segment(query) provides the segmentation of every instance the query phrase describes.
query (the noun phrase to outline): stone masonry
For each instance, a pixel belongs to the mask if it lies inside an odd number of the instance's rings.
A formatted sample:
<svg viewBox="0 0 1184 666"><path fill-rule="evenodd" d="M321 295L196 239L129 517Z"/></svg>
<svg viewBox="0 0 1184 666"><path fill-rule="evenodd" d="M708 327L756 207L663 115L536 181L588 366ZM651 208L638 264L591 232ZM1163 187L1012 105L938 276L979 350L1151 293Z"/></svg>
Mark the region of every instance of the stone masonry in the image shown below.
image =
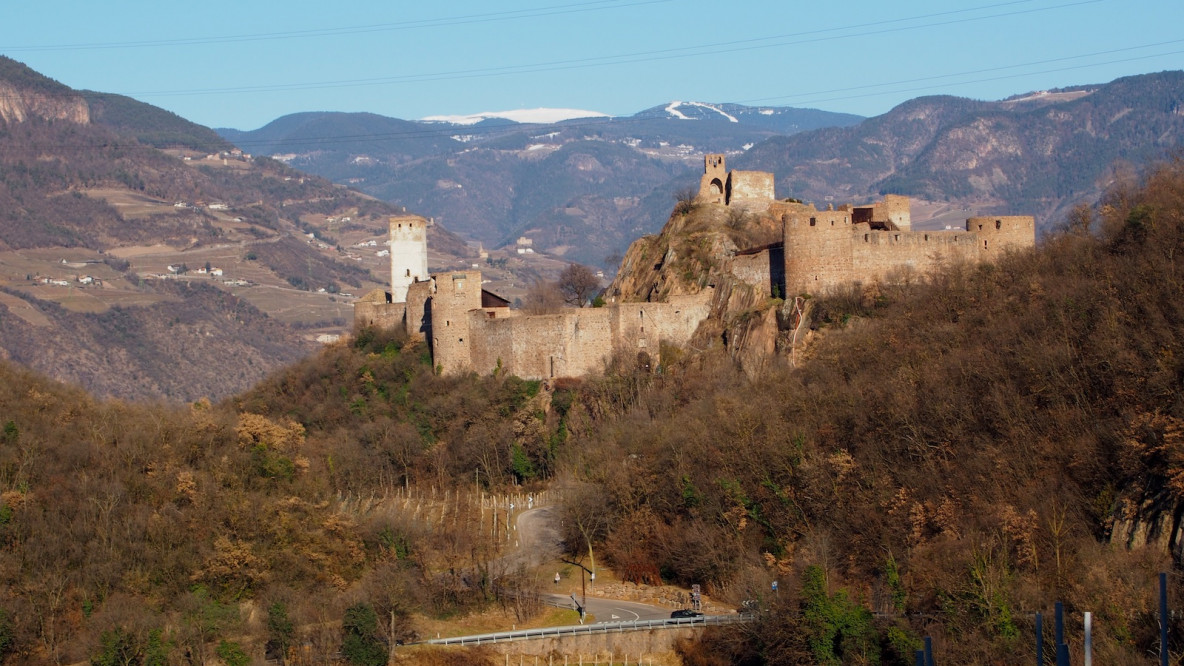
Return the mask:
<svg viewBox="0 0 1184 666"><path fill-rule="evenodd" d="M391 218L392 291L375 290L355 303L355 325L405 329L409 336L429 342L434 364L446 374L505 372L529 379L582 376L603 369L614 355L650 368L659 364L662 344L685 346L711 312L712 286L692 295L673 296L666 302L623 302L599 308L566 309L556 314L529 315L509 308L507 301L483 289L481 272L469 270L427 275L425 219L414 216ZM953 262L992 261L1008 250L1031 248L1035 242L1035 220L1029 216L985 216L968 218L964 231L912 231L908 196L888 195L871 205L843 205L820 210L809 204L774 200L773 173L727 170L724 155L706 155L697 204L734 207L779 221L783 229L782 242L736 252L729 265L735 278L772 296L823 294L843 285L904 279Z"/></svg>
<svg viewBox="0 0 1184 666"><path fill-rule="evenodd" d="M769 292L780 291L782 295L823 294L843 285L898 279L910 273L921 275L946 263L992 261L1010 249L1032 248L1035 243L1035 224L1032 216L986 216L969 218L963 231L912 231L909 198L901 195L886 195L882 201L860 206L847 204L818 211L813 205L775 200L772 191L773 174L739 171L727 172L724 155L707 155L698 200L699 204L737 206L781 221L784 242L759 251L740 252L734 265L748 275L780 259L784 267L779 276L774 268L769 271ZM753 194L751 183L769 183L766 199L758 200ZM736 200L737 183L744 185L744 198Z"/></svg>

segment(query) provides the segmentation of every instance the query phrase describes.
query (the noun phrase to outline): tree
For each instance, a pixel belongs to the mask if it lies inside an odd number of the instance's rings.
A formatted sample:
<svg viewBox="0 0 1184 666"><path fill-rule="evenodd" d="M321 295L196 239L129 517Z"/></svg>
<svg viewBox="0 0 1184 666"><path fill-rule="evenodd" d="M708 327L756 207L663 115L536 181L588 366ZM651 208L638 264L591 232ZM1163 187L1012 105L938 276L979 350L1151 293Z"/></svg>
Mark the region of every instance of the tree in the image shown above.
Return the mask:
<svg viewBox="0 0 1184 666"><path fill-rule="evenodd" d="M347 609L343 621L344 637L341 650L343 655L349 663L361 666L382 666L387 663L387 650L377 636L377 618L373 607L366 603L359 603Z"/></svg>
<svg viewBox="0 0 1184 666"><path fill-rule="evenodd" d="M267 656L276 658L281 666L285 663L289 648L295 634L294 625L288 615L286 604L277 601L268 608L268 617L267 621L268 639L266 646Z"/></svg>
<svg viewBox="0 0 1184 666"><path fill-rule="evenodd" d="M559 312L562 308L564 300L563 294L556 283L540 280L536 280L528 289L522 300L522 310L528 314L554 314Z"/></svg>
<svg viewBox="0 0 1184 666"><path fill-rule="evenodd" d="M557 283L565 302L583 308L601 288L599 279L591 269L581 264L572 263L561 272Z"/></svg>

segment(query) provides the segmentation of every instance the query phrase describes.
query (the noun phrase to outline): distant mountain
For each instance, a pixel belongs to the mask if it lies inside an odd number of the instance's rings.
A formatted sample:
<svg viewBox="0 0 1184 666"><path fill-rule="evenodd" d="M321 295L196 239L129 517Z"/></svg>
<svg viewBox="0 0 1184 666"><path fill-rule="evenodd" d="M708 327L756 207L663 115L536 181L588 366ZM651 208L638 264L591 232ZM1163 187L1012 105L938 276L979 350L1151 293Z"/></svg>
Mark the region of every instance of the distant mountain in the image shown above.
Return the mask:
<svg viewBox="0 0 1184 666"><path fill-rule="evenodd" d="M346 332L353 318L348 296L387 283L389 264L380 255L388 217L400 209L264 157L245 155L213 131L146 104L122 96L71 89L11 59L0 57L0 355L64 380L79 383L98 393L133 398L217 399L247 387L273 369L313 349L316 336ZM464 242L437 225L430 232L436 268L457 264L469 253Z"/></svg>
<svg viewBox="0 0 1184 666"><path fill-rule="evenodd" d="M866 201L890 191L948 204L950 208L1035 214L1041 227L1056 221L1075 203L1094 200L1121 162L1138 164L1163 156L1181 144L1183 72L1166 72L1120 79L1111 83L1024 93L994 103L940 95L911 100L882 115L867 119L815 110L677 101L646 109L631 116L575 118L549 124L523 124L492 116L472 125L402 121L364 114L320 114L317 125L288 116L254 132L219 131L228 139L277 156L293 166L360 189L381 199L417 209L487 245L500 246L528 236L536 250L613 269L604 257L619 254L637 235L656 232L667 218L675 192L696 185L700 158L705 152L726 152L731 167L775 172L778 195L821 202Z"/></svg>
<svg viewBox="0 0 1184 666"><path fill-rule="evenodd" d="M667 217L679 183L693 180L695 165L704 152L738 153L767 138L821 127L852 125L861 117L806 109L683 102L673 102L626 117L606 117L583 111L545 109L498 112L458 118L438 117L421 121L405 121L367 114L300 114L285 116L255 131L219 130L223 137L248 150L274 156L295 167L355 187L374 196L427 214L451 228L495 248L528 236L537 249L567 259L614 268L604 257L622 252L637 235L657 231ZM555 122L514 122L548 117L566 118Z"/></svg>
<svg viewBox="0 0 1184 666"><path fill-rule="evenodd" d="M908 101L887 113L851 127L824 129L804 134L768 139L732 162L734 167L775 172L778 194L820 202L831 196L838 201L863 200L885 193L906 194L988 212L1032 213L1042 226L1057 221L1075 203L1095 200L1119 164L1139 165L1166 156L1184 141L1184 72L1174 71L1122 78L1108 84L1023 94L998 102L984 102L952 97L925 97Z"/></svg>

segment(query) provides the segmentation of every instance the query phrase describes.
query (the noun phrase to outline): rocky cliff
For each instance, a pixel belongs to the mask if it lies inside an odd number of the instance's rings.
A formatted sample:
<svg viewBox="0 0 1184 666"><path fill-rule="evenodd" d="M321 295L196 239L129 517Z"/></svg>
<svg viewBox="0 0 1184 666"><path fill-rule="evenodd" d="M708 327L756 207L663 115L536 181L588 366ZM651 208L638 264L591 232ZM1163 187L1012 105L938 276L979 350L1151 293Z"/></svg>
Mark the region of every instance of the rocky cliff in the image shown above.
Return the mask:
<svg viewBox="0 0 1184 666"><path fill-rule="evenodd" d="M14 60L0 57L0 118L4 123L23 122L33 118L49 120L63 120L87 125L90 121L89 107L83 96L72 89L42 75Z"/></svg>
<svg viewBox="0 0 1184 666"><path fill-rule="evenodd" d="M89 123L89 109L85 100L80 96L66 97L19 89L5 83L0 83L0 119L6 123L26 121L31 118L41 118L49 120L63 120L81 124Z"/></svg>
<svg viewBox="0 0 1184 666"><path fill-rule="evenodd" d="M665 301L672 296L697 294L707 287L713 288L711 314L700 325L692 341L695 350L723 349L749 373L759 372L779 361L778 351L787 348L787 331L796 323L792 302L786 303L764 283L752 279L740 265L748 256L767 262L768 252L776 253L781 237L780 222L758 211L740 211L720 205L680 202L660 233L638 239L629 248L616 277L605 293L610 301Z"/></svg>

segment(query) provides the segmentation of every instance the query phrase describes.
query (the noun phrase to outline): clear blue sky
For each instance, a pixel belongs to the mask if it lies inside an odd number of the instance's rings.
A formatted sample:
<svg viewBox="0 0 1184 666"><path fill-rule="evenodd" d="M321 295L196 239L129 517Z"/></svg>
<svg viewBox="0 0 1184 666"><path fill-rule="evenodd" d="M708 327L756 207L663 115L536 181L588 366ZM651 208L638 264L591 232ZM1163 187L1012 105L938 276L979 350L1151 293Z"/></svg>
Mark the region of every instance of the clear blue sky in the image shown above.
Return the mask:
<svg viewBox="0 0 1184 666"><path fill-rule="evenodd" d="M1184 68L1184 4L1178 0L1071 0L840 2L661 0L533 0L413 2L266 0L143 1L99 2L40 0L6 4L0 24L0 52L72 87L124 94L168 109L205 126L253 129L287 113L324 110L363 111L404 118L540 107L579 108L623 116L671 100L800 106L874 116L911 97L942 93L990 100L1032 90L1108 81L1124 75Z"/></svg>

